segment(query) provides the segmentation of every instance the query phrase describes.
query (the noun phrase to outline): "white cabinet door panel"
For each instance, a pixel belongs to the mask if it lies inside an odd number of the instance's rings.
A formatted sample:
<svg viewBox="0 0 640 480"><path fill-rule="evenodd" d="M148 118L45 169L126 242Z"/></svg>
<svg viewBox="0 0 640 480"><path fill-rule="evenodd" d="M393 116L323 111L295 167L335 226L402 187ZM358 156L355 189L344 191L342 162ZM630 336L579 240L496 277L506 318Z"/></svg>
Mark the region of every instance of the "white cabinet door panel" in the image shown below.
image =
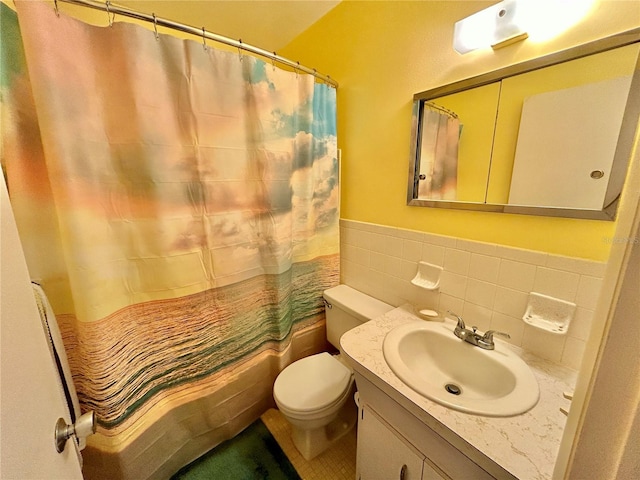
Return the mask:
<svg viewBox="0 0 640 480"><path fill-rule="evenodd" d="M360 415L358 428L357 463L357 479L362 480L421 480L424 460L424 456L398 434L372 410L365 405L363 409L364 415Z"/></svg>

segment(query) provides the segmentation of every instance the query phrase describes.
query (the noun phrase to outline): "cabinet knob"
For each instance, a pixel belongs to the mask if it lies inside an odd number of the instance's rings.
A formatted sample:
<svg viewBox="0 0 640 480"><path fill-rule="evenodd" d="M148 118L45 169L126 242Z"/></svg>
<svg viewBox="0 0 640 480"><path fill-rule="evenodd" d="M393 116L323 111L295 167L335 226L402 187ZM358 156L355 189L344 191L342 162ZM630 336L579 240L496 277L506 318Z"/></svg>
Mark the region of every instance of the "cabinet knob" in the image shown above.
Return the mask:
<svg viewBox="0 0 640 480"><path fill-rule="evenodd" d="M405 480L406 473L407 469L407 465L405 464L404 464L401 469L400 472L400 480Z"/></svg>

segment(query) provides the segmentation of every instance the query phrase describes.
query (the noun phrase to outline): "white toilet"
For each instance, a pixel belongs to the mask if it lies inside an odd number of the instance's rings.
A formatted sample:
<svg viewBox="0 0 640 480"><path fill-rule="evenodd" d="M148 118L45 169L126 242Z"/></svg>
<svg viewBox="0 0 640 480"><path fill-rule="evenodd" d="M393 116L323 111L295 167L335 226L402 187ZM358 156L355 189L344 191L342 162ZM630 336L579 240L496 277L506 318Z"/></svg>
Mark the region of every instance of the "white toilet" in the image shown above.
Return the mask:
<svg viewBox="0 0 640 480"><path fill-rule="evenodd" d="M291 423L293 443L306 460L310 460L325 450L354 426L357 418L357 408L353 400L355 385L351 369L341 355L334 355L324 352L298 360L287 367L278 375L274 385L274 399L283 416ZM325 300L327 339L332 345L340 350L340 338L345 332L395 308L345 285L340 285L325 291L323 295Z"/></svg>

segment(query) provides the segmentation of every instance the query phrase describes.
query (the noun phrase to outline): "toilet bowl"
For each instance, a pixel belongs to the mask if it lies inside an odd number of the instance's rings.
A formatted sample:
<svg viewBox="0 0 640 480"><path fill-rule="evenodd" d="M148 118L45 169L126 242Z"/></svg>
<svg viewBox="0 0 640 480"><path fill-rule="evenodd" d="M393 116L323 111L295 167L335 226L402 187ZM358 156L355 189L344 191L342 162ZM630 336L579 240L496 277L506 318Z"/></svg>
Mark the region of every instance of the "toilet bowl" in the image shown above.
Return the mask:
<svg viewBox="0 0 640 480"><path fill-rule="evenodd" d="M273 394L275 402L282 414L292 427L292 441L305 459L310 460L325 450L353 428L357 419L357 408L353 399L355 384L352 370L341 356L323 352L299 360L286 367L278 376L274 384ZM339 339L345 332L394 308L343 284L325 291L323 295L326 306L327 340L334 346L340 350Z"/></svg>
<svg viewBox="0 0 640 480"><path fill-rule="evenodd" d="M349 431L355 424L357 413L354 409L355 405L350 400L356 390L351 370L329 353L323 352L297 361L285 368L278 376L274 385L274 399L279 410L292 427L292 441L306 460L312 459Z"/></svg>

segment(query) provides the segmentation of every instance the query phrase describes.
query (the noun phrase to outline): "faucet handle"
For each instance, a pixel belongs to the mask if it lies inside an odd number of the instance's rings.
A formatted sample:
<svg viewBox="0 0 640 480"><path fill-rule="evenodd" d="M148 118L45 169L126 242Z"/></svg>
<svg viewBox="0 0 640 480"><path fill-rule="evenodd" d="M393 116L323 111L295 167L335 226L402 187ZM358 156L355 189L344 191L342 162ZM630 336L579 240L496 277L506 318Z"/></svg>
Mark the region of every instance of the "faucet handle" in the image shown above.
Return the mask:
<svg viewBox="0 0 640 480"><path fill-rule="evenodd" d="M492 330L488 330L483 336L477 340L477 345L485 349L492 350L496 347L495 346L493 336L496 335L502 336L506 338L511 338L509 334L502 332Z"/></svg>
<svg viewBox="0 0 640 480"><path fill-rule="evenodd" d="M489 330L483 335L482 340L487 343L493 343L493 336L496 335L504 337L508 339L511 338L509 334L508 333L491 330Z"/></svg>
<svg viewBox="0 0 640 480"><path fill-rule="evenodd" d="M457 319L457 327L455 328L463 330L467 328L466 327L465 323L461 317L455 313L449 310L446 312L450 314L453 316Z"/></svg>

